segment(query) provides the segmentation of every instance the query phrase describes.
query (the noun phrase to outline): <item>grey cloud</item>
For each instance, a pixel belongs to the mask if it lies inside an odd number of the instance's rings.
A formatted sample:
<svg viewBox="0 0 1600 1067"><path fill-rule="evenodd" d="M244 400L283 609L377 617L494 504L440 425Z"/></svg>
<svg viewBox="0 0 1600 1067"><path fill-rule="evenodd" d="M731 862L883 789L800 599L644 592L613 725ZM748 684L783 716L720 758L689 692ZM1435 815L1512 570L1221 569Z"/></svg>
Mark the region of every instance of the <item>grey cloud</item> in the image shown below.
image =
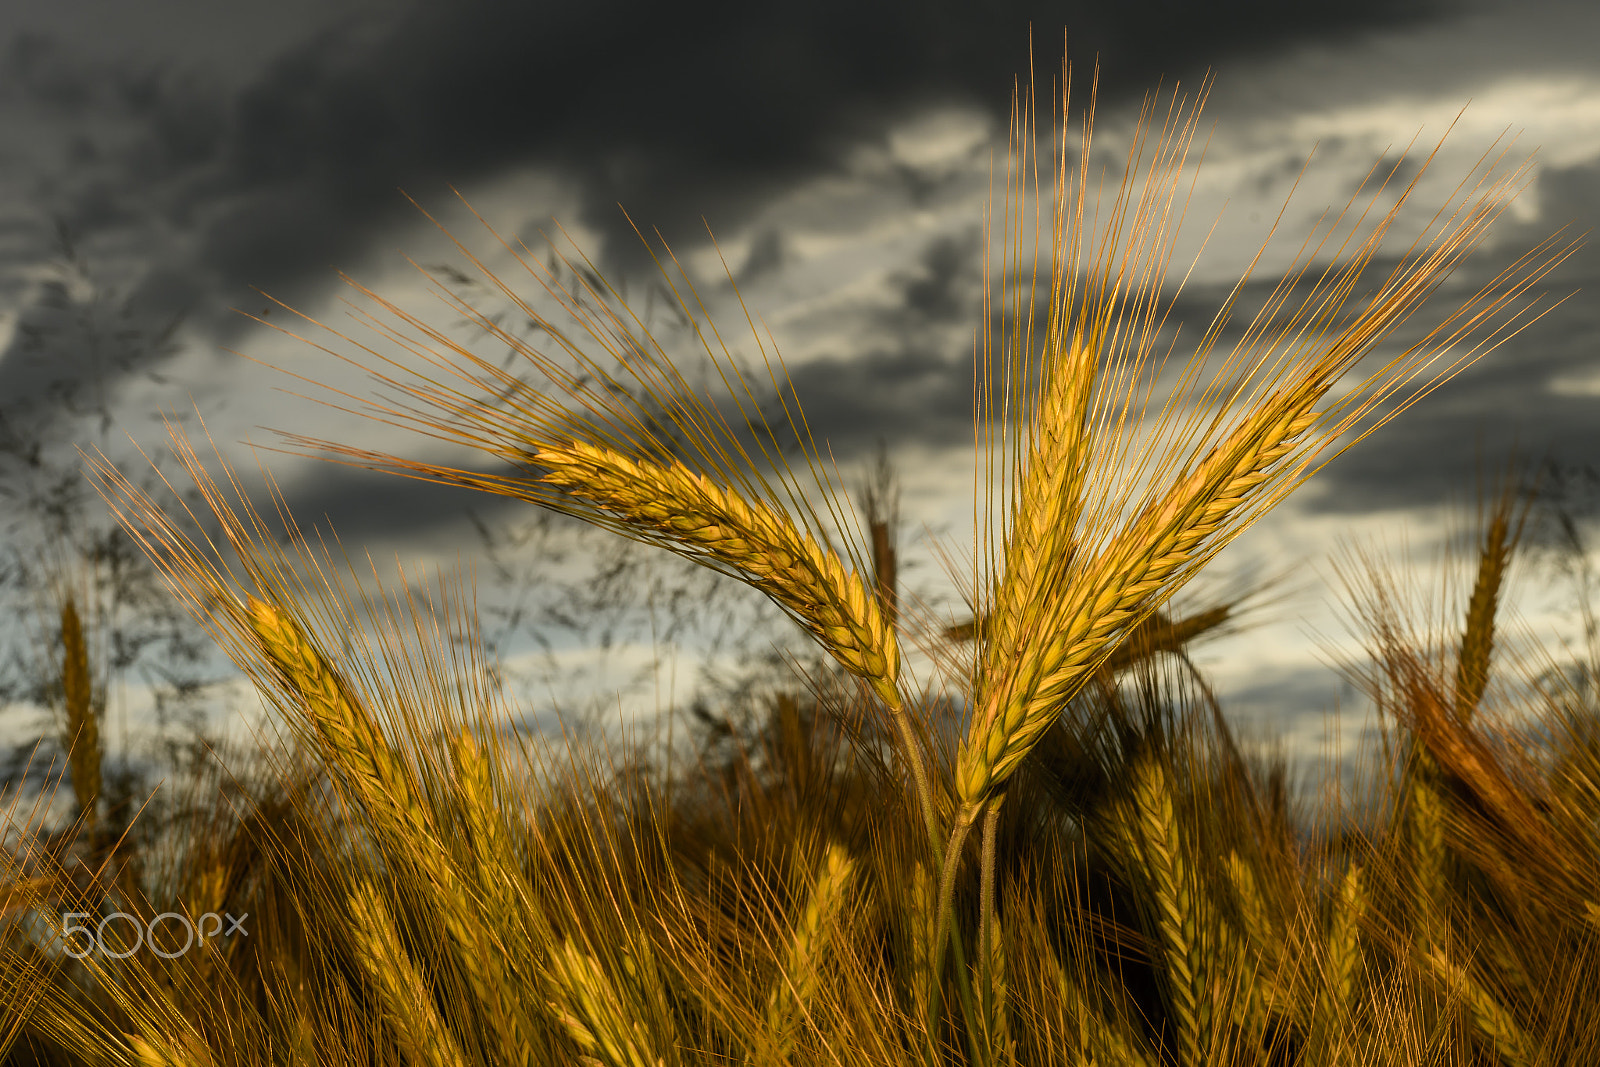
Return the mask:
<svg viewBox="0 0 1600 1067"><path fill-rule="evenodd" d="M777 271L784 264L786 257L782 235L778 230L769 228L763 231L752 244L743 264L737 273L736 280L739 285L744 286L757 279Z"/></svg>
<svg viewBox="0 0 1600 1067"><path fill-rule="evenodd" d="M1003 121L1015 75L1027 76L1029 24L1042 94L1059 64L1060 26L1067 25L1080 76L1099 54L1103 100L1145 91L1161 76L1186 78L1230 56L1448 17L1442 5L1371 1L1287 9L1255 0L1206 5L1094 5L1030 0L973 8L951 2L819 3L796 8L720 3L690 15L669 6L620 3L509 6L478 1L396 8L382 19L341 23L296 46L230 94L179 69L152 66L91 69L75 64L66 46L31 38L12 47L8 84L64 113L116 119L124 133L114 138L86 123L66 140L74 167L41 180L41 197L86 239L169 233L128 302L152 329L183 309L212 343L227 344L247 325L221 308L259 306L252 286L299 305L327 291L337 268L355 266L383 234L414 215L397 186L432 202L449 182L465 184L523 166L548 167L581 190L580 219L601 234L598 262L621 282L641 268L644 253L616 204L687 252L705 238L701 215L718 232L733 234L770 198L806 179L832 172L852 146L881 144L896 119L936 102L976 104ZM896 303L864 314L859 344L796 369L794 380L816 433L845 462L882 438L954 445L971 440L973 320L982 283L976 234L939 237L895 283ZM384 532L419 526L464 492L365 475L316 482L298 491L294 510L344 515L341 526ZM0 385L11 398L38 396L47 374L13 349L0 364ZM744 281L785 263L784 233L759 234L741 268ZM141 348L111 376L155 370L161 353ZM902 172L913 198L929 196L929 178ZM84 370L65 358L49 369L77 378ZM418 513L417 493L444 494Z"/></svg>
<svg viewBox="0 0 1600 1067"><path fill-rule="evenodd" d="M455 486L447 486L329 462L319 466L285 493L287 508L305 530L317 525L335 532L342 543L349 545L391 543L404 539L409 545L435 536L456 535L469 511L492 524L532 509L531 504Z"/></svg>
<svg viewBox="0 0 1600 1067"><path fill-rule="evenodd" d="M92 71L75 66L68 47L31 35L11 48L10 78L35 98L82 113L94 102L137 124L138 137L115 148L84 140L85 159L112 157L90 176L62 174L54 207L83 229L128 225L128 215L84 191L98 182L160 212L162 225L199 230L195 260L163 266L192 271L217 308L244 301L253 285L295 301L328 284L332 265L347 265L409 210L394 192L399 185L423 196L522 164L545 165L572 179L583 192L582 220L604 234L603 265L623 273L643 264L643 253L615 206L619 202L676 243L703 240L702 213L718 231L733 232L773 193L808 175L827 172L847 145L881 138L895 116L930 101L967 99L1004 115L1014 74L1028 69L1026 34L1033 25L1035 66L1046 84L1057 65L1063 24L1084 69L1099 54L1104 95L1113 96L1283 41L1349 35L1438 16L1436 5L1381 0L1288 9L1251 0L1204 6L1096 6L1032 0L972 8L952 2L821 3L789 8L724 2L693 10L651 4L505 5L482 1L392 9L379 19L344 22L289 51L231 98L218 99L218 87L161 67ZM226 317L211 324L225 332L242 327Z"/></svg>

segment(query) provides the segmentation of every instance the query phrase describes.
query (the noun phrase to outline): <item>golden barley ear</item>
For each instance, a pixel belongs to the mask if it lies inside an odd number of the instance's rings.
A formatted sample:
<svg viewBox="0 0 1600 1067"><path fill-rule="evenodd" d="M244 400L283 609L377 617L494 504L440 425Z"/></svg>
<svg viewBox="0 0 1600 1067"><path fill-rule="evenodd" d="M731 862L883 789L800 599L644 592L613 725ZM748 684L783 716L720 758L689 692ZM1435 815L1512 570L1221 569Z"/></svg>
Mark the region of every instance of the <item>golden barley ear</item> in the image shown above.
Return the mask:
<svg viewBox="0 0 1600 1067"><path fill-rule="evenodd" d="M812 877L810 892L787 945L765 1006L765 1017L768 1030L785 1061L794 1055L798 1034L811 1013L823 980L823 971L831 940L839 936L839 927L855 883L855 861L844 846L836 842L830 845Z"/></svg>
<svg viewBox="0 0 1600 1067"><path fill-rule="evenodd" d="M607 446L575 441L569 444L541 446L533 458L546 472L540 482L561 487L569 498L558 505L535 493L527 498L593 520L593 516L574 510L573 501L587 502L595 512L639 536L648 536L698 562L716 564L765 593L805 627L842 667L867 683L891 714L902 756L910 770L930 843L938 839L939 825L921 723L914 723L900 692L900 655L883 588L869 592L859 572L849 569L835 552L819 545L786 514L731 487L725 488L684 466L634 458Z"/></svg>
<svg viewBox="0 0 1600 1067"><path fill-rule="evenodd" d="M495 823L480 819L475 826L484 843L499 850L497 858L481 852L474 860L477 870L467 871L447 846L439 819L416 776L385 736L370 712L289 611L250 595L246 601L249 626L306 720L330 768L345 781L395 862L410 864L427 891L430 907L449 935L459 963L480 1010L499 1022L493 1033L506 1063L530 1063L535 1029L527 1004L537 989L528 976L549 941L529 939L512 917L524 918L536 933L548 931L537 908L497 913L490 905L506 902L505 879L518 877L515 868L494 867L494 859L506 859L505 845L493 836ZM458 741L457 767L467 772L457 783L471 803L469 817L481 802L484 770L468 761L477 754Z"/></svg>
<svg viewBox="0 0 1600 1067"><path fill-rule="evenodd" d="M216 1061L209 1050L196 1038L187 1033L181 1038L130 1036L126 1040L137 1067L214 1067Z"/></svg>
<svg viewBox="0 0 1600 1067"><path fill-rule="evenodd" d="M1000 303L1011 315L994 359L989 335L983 337L983 371L1003 361L1003 398L984 392L982 410L999 428L977 449L980 478L992 470L994 437L998 434L1008 480L1003 553L988 552L990 570L979 590L993 599L987 644L975 673L974 713L958 754L956 786L964 808L978 809L999 791L1054 717L1107 661L1119 637L1148 617L1218 551L1314 472L1317 458L1387 393L1419 374L1445 346L1465 337L1570 253L1548 244L1475 295L1418 344L1374 374L1355 392L1330 401L1328 392L1364 355L1419 308L1508 203L1526 168L1497 183L1482 178L1379 285L1354 317L1339 314L1416 185L1412 182L1346 261L1325 268L1296 309L1286 306L1310 265L1297 262L1234 349L1226 369L1240 378L1212 383L1224 411L1194 416L1172 431L1172 405L1182 400L1225 324L1238 288L1208 331L1156 434L1136 446L1127 431L1145 415L1133 407L1153 341L1164 325L1159 289L1172 248L1166 227L1205 92L1193 103L1175 98L1160 139L1150 147L1137 136L1125 183L1101 220L1082 226L1091 194L1086 117L1074 190L1064 145L1056 158L1047 306L1038 309L1038 237L1045 220L1025 228L1031 128L1020 114L1013 121L1020 152L1008 174L1005 278ZM988 497L975 527L981 536L996 528L993 502ZM1253 385L1256 391L1231 427L1223 417ZM1032 264L1022 246L1031 228L1035 242ZM1042 339L1034 326L1041 309L1049 319ZM975 818L961 816L951 846ZM1147 147L1155 160L1135 182Z"/></svg>
<svg viewBox="0 0 1600 1067"><path fill-rule="evenodd" d="M612 974L595 957L565 937L550 961L551 990L550 1011L588 1060L606 1067L657 1067L678 1062L678 1043L673 1035L653 1033L648 1024L662 1019L663 1004L647 1015L638 1014L635 998L641 990L639 968L652 966L645 960L638 960L627 947L620 952L625 974Z"/></svg>
<svg viewBox="0 0 1600 1067"><path fill-rule="evenodd" d="M1408 829L1411 849L1411 869L1414 933L1424 945L1441 949L1448 943L1449 921L1452 901L1450 859L1446 844L1445 829L1448 803L1439 769L1427 752L1419 749L1415 754L1410 780Z"/></svg>
<svg viewBox="0 0 1600 1067"><path fill-rule="evenodd" d="M1316 988L1307 1042L1309 1063L1332 1064L1342 1062L1349 1054L1362 961L1360 929L1369 905L1361 865L1353 863L1342 874L1331 903L1330 916L1322 949L1322 966Z"/></svg>
<svg viewBox="0 0 1600 1067"><path fill-rule="evenodd" d="M1502 474L1500 492L1486 509L1480 499L1477 569L1458 652L1455 701L1457 719L1469 722L1485 694L1489 679L1498 607L1513 556L1522 538L1540 484L1536 479L1525 491L1513 459Z"/></svg>
<svg viewBox="0 0 1600 1067"><path fill-rule="evenodd" d="M1132 797L1126 808L1122 830L1132 858L1141 866L1150 899L1151 918L1161 950L1159 968L1171 1017L1177 1029L1177 1049L1182 1063L1208 1063L1214 1037L1213 969L1218 925L1208 906L1176 812L1169 769L1164 758L1147 754L1136 766Z"/></svg>
<svg viewBox="0 0 1600 1067"><path fill-rule="evenodd" d="M1261 890L1252 867L1235 849L1230 851L1223 865L1240 918L1239 929L1225 922L1220 924L1217 931L1221 939L1220 966L1239 986L1228 998L1234 1023L1242 1033L1259 1042L1266 1037L1273 1016L1292 1013L1295 1006L1282 975L1284 950L1282 944L1281 927Z"/></svg>
<svg viewBox="0 0 1600 1067"><path fill-rule="evenodd" d="M1438 949L1422 953L1424 961L1436 980L1452 995L1459 997L1469 1016L1480 1039L1488 1043L1509 1067L1534 1067L1541 1059L1538 1046L1513 1015L1500 1001L1491 990L1466 968L1454 963Z"/></svg>
<svg viewBox="0 0 1600 1067"><path fill-rule="evenodd" d="M247 595L245 617L268 662L274 666L285 688L292 694L329 767L346 777L353 796L369 807L375 819L391 821L413 832L427 832L431 822L411 775L351 687L312 640L290 610L252 595Z"/></svg>
<svg viewBox="0 0 1600 1067"><path fill-rule="evenodd" d="M497 1020L485 1032L500 1062L531 1065L539 1054L543 1006L533 979L545 949L511 936L527 926L489 913L477 870L456 855L443 831L454 813L449 797L423 772L439 770L437 758L418 752L415 766L384 734L368 703L378 701L400 720L402 738L420 739L450 700L434 704L436 693L392 660L388 674L366 646L352 667L374 690L359 690L323 651L312 628L301 620L312 614L304 602L319 599L336 625L359 626L350 594L324 570L289 519L290 548L328 584L319 593L299 580L276 537L241 494L242 517L202 466L180 431L173 429L174 446L235 550L255 591L236 595L237 575L216 560L216 546L201 547L107 462L96 464L105 493L129 530L169 577L176 591L320 759L391 868L414 885L420 913L443 933L447 952L472 993L463 1010L477 1018ZM427 637L419 647L393 639L384 653L428 659ZM238 493L238 482L229 469L228 479ZM426 677L438 677L431 664Z"/></svg>
<svg viewBox="0 0 1600 1067"><path fill-rule="evenodd" d="M384 1023L407 1063L431 1067L466 1067L459 1043L439 1011L434 992L401 941L393 915L372 882L361 881L348 892L346 901L353 951L368 983L376 989Z"/></svg>
<svg viewBox="0 0 1600 1067"><path fill-rule="evenodd" d="M1455 720L1464 726L1470 724L1482 701L1489 681L1497 609L1509 562L1528 515L1526 503L1517 515L1518 485L1514 477L1507 477L1505 486L1483 524L1476 573L1458 649L1453 708ZM1431 753L1414 743L1409 812L1413 859L1414 902L1417 935L1424 945L1441 951L1445 949L1451 905L1452 859L1446 843L1446 822L1450 815L1450 802L1443 773Z"/></svg>
<svg viewBox="0 0 1600 1067"><path fill-rule="evenodd" d="M979 968L980 1014L983 1044L995 1062L1014 1066L1017 1062L1017 1050L1011 1024L1012 998L1005 928L998 914L989 914L985 923L987 929L981 943L983 954L983 966Z"/></svg>
<svg viewBox="0 0 1600 1067"><path fill-rule="evenodd" d="M927 1019L929 1014L928 996L937 978L931 974L932 960L931 944L935 933L934 901L935 887L926 863L920 860L914 860L907 875L908 890L903 897L904 905L899 916L900 928L896 958L900 962L898 987L907 994L912 1018Z"/></svg>
<svg viewBox="0 0 1600 1067"><path fill-rule="evenodd" d="M640 529L658 531L663 537L735 569L750 584L766 593L798 619L848 671L866 680L886 703L898 708L899 656L895 636L875 597L868 595L859 574L848 572L837 555L820 547L787 516L758 501L747 500L736 490L722 488L684 467L634 459L615 450L580 442L540 448L533 458L547 472L542 480Z"/></svg>

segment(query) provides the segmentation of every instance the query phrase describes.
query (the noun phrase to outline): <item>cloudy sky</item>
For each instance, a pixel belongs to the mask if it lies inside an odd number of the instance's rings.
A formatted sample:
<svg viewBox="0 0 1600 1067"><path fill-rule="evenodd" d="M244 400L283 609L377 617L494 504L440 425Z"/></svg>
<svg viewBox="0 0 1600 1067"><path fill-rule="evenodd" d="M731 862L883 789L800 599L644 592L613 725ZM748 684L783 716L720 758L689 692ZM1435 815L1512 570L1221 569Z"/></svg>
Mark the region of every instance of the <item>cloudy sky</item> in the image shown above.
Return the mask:
<svg viewBox="0 0 1600 1067"><path fill-rule="evenodd" d="M362 392L351 370L240 315L269 307L258 291L348 330L340 272L418 312L441 310L408 262L462 264L400 191L415 197L498 270L510 262L449 191L454 187L501 234L534 242L557 221L614 283L648 294L650 261L620 208L671 243L720 322L744 322L706 229L788 362L812 430L847 474L861 470L881 436L901 474L908 586L960 616L933 541L971 552L973 339L981 319L983 219L992 165L1003 166L1013 77L1027 74L1030 23L1042 96L1059 66L1063 26L1079 73L1100 62L1098 143L1115 166L1147 91L1214 78L1177 278L1210 234L1173 314L1196 339L1265 236L1308 157L1312 159L1252 292L1270 290L1320 213L1343 204L1415 139L1423 157L1467 105L1416 198L1431 211L1497 138L1514 137L1513 156L1539 150L1530 185L1462 276L1479 283L1563 225L1586 231L1600 214L1600 15L1590 3L1487 0L1290 6L1235 0L1199 5L1042 3L581 4L285 0L269 5L0 0L0 401L15 432L56 456L81 443L160 442L154 414L197 406L232 461L250 467L275 428L437 458L437 447L279 391L293 381L240 355ZM1327 561L1339 537L1382 538L1379 554L1399 554L1402 538L1425 563L1473 493L1475 461L1500 464L1510 446L1578 465L1600 453L1600 318L1592 250L1579 252L1546 279L1541 296L1568 302L1328 467L1215 563L1218 576L1254 580L1288 570L1294 597L1265 611L1260 628L1208 647L1200 657L1238 717L1314 749L1335 701L1354 708L1312 634L1350 646L1333 613ZM527 518L516 506L350 469L278 456L269 459L296 515L378 555L485 566L467 511L494 529ZM1540 602L1531 581L1521 605L1531 620L1550 620L1557 592ZM608 654L646 663L648 630ZM549 638L576 665L588 638ZM84 414L104 408L116 421L110 429Z"/></svg>

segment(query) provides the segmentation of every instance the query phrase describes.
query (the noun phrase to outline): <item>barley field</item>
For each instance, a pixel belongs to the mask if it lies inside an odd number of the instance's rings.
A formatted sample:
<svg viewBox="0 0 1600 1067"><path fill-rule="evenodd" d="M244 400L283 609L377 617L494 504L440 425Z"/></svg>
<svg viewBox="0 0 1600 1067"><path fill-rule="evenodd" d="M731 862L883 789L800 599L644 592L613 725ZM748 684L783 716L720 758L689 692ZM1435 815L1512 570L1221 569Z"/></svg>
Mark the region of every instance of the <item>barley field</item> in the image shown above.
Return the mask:
<svg viewBox="0 0 1600 1067"><path fill-rule="evenodd" d="M527 277L493 281L541 330L542 349L487 317L479 324L522 357L516 368L480 356L374 292L366 338L305 321L279 328L371 371L383 395L330 400L480 454L476 470L303 438L288 443L308 454L527 501L707 566L766 594L822 651L812 669L767 696L761 729L690 767L580 745L555 767L504 724L515 711L473 649L472 590L444 580L423 599L301 532L279 499L251 501L223 455L171 434L201 505L191 512L88 456L89 475L183 602L274 708L285 736L153 839L117 837L100 816L102 747L79 604L63 596L56 654L74 820L47 833L43 808L0 808L0 1063L22 1065L767 1065L1581 1065L1600 1058L1600 722L1587 691L1522 684L1542 666L1506 658L1499 608L1528 509L1530 483L1511 465L1478 514L1466 612L1425 631L1397 610L1392 576L1373 566L1352 584L1374 667L1362 681L1385 717L1384 746L1354 790L1297 803L1280 764L1244 751L1185 649L1238 612L1237 600L1179 612L1171 599L1227 545L1316 471L1543 312L1528 294L1573 247L1552 238L1466 299L1438 307L1437 292L1527 180L1527 162L1491 151L1417 237L1385 245L1421 178L1355 202L1304 241L1300 262L1241 333L1219 316L1185 355L1172 396L1151 413L1151 386L1171 354L1167 279L1205 88L1150 99L1118 185L1102 191L1090 107L1020 96L988 230L1001 250L974 345L975 558L966 617L943 616L900 594L893 527L880 492L855 507L752 309L747 339L718 331L665 248L658 261L728 397L708 398L590 263L554 261L507 241ZM904 666L913 645L939 665L938 677L917 681ZM778 391L787 426L758 417L765 386ZM572 324L550 322L520 290L561 306ZM763 356L761 374L740 371L736 345ZM935 723L964 708L954 737Z"/></svg>

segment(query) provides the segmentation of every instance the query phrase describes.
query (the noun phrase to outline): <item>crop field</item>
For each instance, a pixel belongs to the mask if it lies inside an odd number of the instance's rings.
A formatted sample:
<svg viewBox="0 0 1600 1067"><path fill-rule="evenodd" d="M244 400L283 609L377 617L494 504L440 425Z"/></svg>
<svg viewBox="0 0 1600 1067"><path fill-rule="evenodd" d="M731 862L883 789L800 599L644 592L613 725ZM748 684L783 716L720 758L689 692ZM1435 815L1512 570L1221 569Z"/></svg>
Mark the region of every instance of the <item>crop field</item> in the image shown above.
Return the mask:
<svg viewBox="0 0 1600 1067"><path fill-rule="evenodd" d="M753 308L746 338L713 324L666 248L651 246L723 394L708 395L589 263L503 241L527 275L500 280L461 242L463 259L541 328L528 336L458 304L520 359L485 358L359 284L371 336L345 336L282 307L272 325L371 372L381 392L332 402L477 452L482 464L459 467L297 436L300 452L529 502L714 569L769 597L822 654L763 700L764 721L688 766L576 745L556 767L503 724L517 712L475 650L472 589L384 584L299 528L279 499L250 499L225 456L170 434L190 484L145 489L100 455L86 466L127 532L274 711L283 734L229 774L180 785L181 809L144 833L105 802L104 727L81 602L62 592L52 639L71 817L9 799L0 816L0 1065L777 1065L1582 1065L1600 1060L1600 727L1593 692L1505 656L1499 609L1529 508L1531 483L1510 465L1477 514L1464 612L1434 621L1405 617L1391 575L1374 565L1352 585L1373 668L1361 681L1384 717L1384 745L1354 789L1296 802L1280 765L1245 751L1185 649L1233 618L1232 600L1178 612L1171 598L1235 538L1319 469L1540 314L1527 294L1572 248L1545 242L1463 300L1436 297L1528 178L1525 161L1487 155L1418 237L1385 244L1427 166L1393 189L1376 181L1303 243L1300 260L1248 324L1229 325L1231 302L1169 373L1168 275L1205 93L1148 99L1140 134L1103 188L1090 108L1017 98L1009 161L986 228L998 249L974 356L975 543L964 618L937 613L901 594L887 472L855 508ZM903 665L912 646L939 664L937 678L914 685ZM933 725L954 706L966 710L954 734ZM734 360L736 346L761 355L754 374ZM784 419L762 415L770 386Z"/></svg>

